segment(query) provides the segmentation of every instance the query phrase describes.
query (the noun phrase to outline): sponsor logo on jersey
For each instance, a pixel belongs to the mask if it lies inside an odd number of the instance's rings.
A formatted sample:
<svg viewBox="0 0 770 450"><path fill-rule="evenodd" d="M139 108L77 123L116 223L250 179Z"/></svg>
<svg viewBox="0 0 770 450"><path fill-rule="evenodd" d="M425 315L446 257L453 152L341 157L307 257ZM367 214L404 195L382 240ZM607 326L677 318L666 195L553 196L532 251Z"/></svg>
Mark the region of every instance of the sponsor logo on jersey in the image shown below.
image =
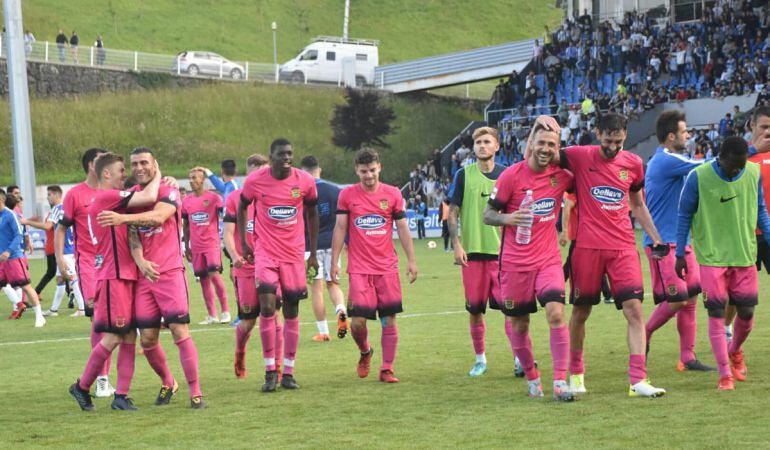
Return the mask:
<svg viewBox="0 0 770 450"><path fill-rule="evenodd" d="M291 194L292 198L299 198L301 195L301 191L299 187L292 187L291 190Z"/></svg>
<svg viewBox="0 0 770 450"><path fill-rule="evenodd" d="M98 253L95 257L95 268L98 269L103 265L104 259L103 255L99 254Z"/></svg>
<svg viewBox="0 0 770 450"><path fill-rule="evenodd" d="M192 221L198 224L202 224L208 222L209 220L209 214L205 212L198 212L194 213L190 216Z"/></svg>
<svg viewBox="0 0 770 450"><path fill-rule="evenodd" d="M295 217L298 211L296 207L288 206L274 206L269 208L267 212L269 217L275 220L281 221L290 219Z"/></svg>
<svg viewBox="0 0 770 450"><path fill-rule="evenodd" d="M360 229L365 230L373 230L382 228L386 225L387 221L384 217L376 214L370 214L366 215L357 217L354 221L354 225Z"/></svg>
<svg viewBox="0 0 770 450"><path fill-rule="evenodd" d="M556 203L555 199L551 198L546 198L535 201L530 207L532 212L535 216L545 216L551 214L554 210Z"/></svg>
<svg viewBox="0 0 770 450"><path fill-rule="evenodd" d="M617 204L623 201L625 195L623 191L617 188L609 186L597 186L591 188L591 193L592 197L601 203L608 204Z"/></svg>

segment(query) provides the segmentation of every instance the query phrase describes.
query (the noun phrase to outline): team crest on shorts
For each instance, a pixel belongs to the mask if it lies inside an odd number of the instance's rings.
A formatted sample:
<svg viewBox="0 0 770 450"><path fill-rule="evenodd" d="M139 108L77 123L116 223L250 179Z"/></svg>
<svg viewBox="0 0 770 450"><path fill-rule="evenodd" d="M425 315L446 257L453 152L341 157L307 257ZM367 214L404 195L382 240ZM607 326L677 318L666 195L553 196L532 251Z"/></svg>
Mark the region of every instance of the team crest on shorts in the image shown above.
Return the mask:
<svg viewBox="0 0 770 450"><path fill-rule="evenodd" d="M387 210L389 205L389 204L388 200L382 199L384 200L380 200L379 204L381 209L383 210Z"/></svg>
<svg viewBox="0 0 770 450"><path fill-rule="evenodd" d="M120 316L116 318L116 326L120 328L126 326L126 321L125 317L120 317Z"/></svg>
<svg viewBox="0 0 770 450"><path fill-rule="evenodd" d="M551 176L550 179L550 183L551 187L555 187L559 184L558 183L557 177L553 176Z"/></svg>
<svg viewBox="0 0 770 450"><path fill-rule="evenodd" d="M580 297L580 290L577 288L573 288L573 290L574 298L577 299Z"/></svg>
<svg viewBox="0 0 770 450"><path fill-rule="evenodd" d="M669 296L675 296L678 294L678 290L676 286L674 285L669 285L668 288L668 292Z"/></svg>
<svg viewBox="0 0 770 450"><path fill-rule="evenodd" d="M94 308L94 299L92 298L87 300L87 306L92 309Z"/></svg>
<svg viewBox="0 0 770 450"><path fill-rule="evenodd" d="M513 300L509 299L507 299L504 301L504 305L506 309L510 310L514 309L515 304Z"/></svg>
<svg viewBox="0 0 770 450"><path fill-rule="evenodd" d="M242 309L244 313L249 313L251 312L251 308L250 305L246 304L242 306Z"/></svg>
<svg viewBox="0 0 770 450"><path fill-rule="evenodd" d="M293 187L291 190L291 194L292 198L299 198L301 195L301 191L299 187Z"/></svg>
<svg viewBox="0 0 770 450"><path fill-rule="evenodd" d="M347 310L349 311L354 309L354 305L352 300L348 300L347 305Z"/></svg>
<svg viewBox="0 0 770 450"><path fill-rule="evenodd" d="M624 169L622 170L620 170L619 175L620 180L625 181L627 181L628 177L628 171Z"/></svg>

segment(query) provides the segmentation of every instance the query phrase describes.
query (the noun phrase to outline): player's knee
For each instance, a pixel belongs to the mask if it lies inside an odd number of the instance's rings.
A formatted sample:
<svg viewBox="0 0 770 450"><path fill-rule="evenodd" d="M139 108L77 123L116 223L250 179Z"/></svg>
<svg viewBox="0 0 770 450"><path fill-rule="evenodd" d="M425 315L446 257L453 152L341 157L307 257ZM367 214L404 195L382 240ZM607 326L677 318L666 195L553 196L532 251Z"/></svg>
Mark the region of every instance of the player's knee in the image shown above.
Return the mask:
<svg viewBox="0 0 770 450"><path fill-rule="evenodd" d="M529 315L513 317L511 322L513 327L514 331L519 334L523 334L529 330Z"/></svg>
<svg viewBox="0 0 770 450"><path fill-rule="evenodd" d="M290 302L286 302L283 307L283 315L285 319L294 319L298 317L299 311L298 307L298 303Z"/></svg>
<svg viewBox="0 0 770 450"><path fill-rule="evenodd" d="M356 331L360 331L366 328L366 319L361 317L354 317L352 318L351 319L351 325L352 329Z"/></svg>
<svg viewBox="0 0 770 450"><path fill-rule="evenodd" d="M747 321L752 319L754 314L754 307L752 306L740 306L736 308L737 316L742 320Z"/></svg>
<svg viewBox="0 0 770 450"><path fill-rule="evenodd" d="M390 327L395 326L396 322L396 316L394 315L390 315L381 318L382 325L385 327Z"/></svg>
<svg viewBox="0 0 770 450"><path fill-rule="evenodd" d="M143 348L149 348L153 347L158 344L159 340L159 336L155 335L154 336L142 334L140 337L140 343Z"/></svg>
<svg viewBox="0 0 770 450"><path fill-rule="evenodd" d="M708 308L707 311L709 317L712 318L723 319L725 316L725 312L723 308Z"/></svg>
<svg viewBox="0 0 770 450"><path fill-rule="evenodd" d="M572 313L571 320L578 323L582 324L586 322L590 315L591 311L590 309L585 307L575 306Z"/></svg>
<svg viewBox="0 0 770 450"><path fill-rule="evenodd" d="M689 303L687 302L675 302L673 303L669 302L668 305L669 310L674 313L679 311L683 308Z"/></svg>
<svg viewBox="0 0 770 450"><path fill-rule="evenodd" d="M173 323L168 325L169 327L175 342L186 338L190 336L188 324Z"/></svg>
<svg viewBox="0 0 770 450"><path fill-rule="evenodd" d="M563 311L553 311L547 314L547 320L550 328L561 328L564 324L564 316Z"/></svg>
<svg viewBox="0 0 770 450"><path fill-rule="evenodd" d="M274 304L268 304L270 303L266 304L261 304L260 307L260 314L261 316L266 318L270 318L274 316L276 311Z"/></svg>

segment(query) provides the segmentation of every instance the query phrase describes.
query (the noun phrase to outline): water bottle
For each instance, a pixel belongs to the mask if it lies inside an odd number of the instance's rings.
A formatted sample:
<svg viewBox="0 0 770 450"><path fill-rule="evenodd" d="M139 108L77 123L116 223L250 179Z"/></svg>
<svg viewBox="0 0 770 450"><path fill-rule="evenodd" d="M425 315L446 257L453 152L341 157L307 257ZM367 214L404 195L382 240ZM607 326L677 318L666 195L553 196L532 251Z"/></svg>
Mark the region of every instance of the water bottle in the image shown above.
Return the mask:
<svg viewBox="0 0 770 450"><path fill-rule="evenodd" d="M526 245L530 243L531 236L532 226L534 220L534 216L531 216L529 224L525 226L518 226L516 232L516 243L522 245ZM522 202L519 208L521 210L526 209L530 209L534 201L533 196L533 190L527 190L525 197Z"/></svg>

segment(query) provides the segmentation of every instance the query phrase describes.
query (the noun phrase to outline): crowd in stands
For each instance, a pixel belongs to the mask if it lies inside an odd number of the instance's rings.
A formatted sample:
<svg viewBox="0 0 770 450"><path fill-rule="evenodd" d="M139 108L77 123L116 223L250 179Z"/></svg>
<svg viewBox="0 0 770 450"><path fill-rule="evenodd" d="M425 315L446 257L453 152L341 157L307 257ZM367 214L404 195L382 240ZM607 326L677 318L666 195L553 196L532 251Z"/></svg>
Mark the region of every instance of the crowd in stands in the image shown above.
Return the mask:
<svg viewBox="0 0 770 450"><path fill-rule="evenodd" d="M557 115L564 126L570 125L571 134L565 141L579 141L578 133L583 127L571 126L570 115L574 111L581 114L581 125L590 126L600 112L613 111L632 117L663 102L678 102L701 97L721 97L765 91L770 75L770 6L764 1L735 1L719 0L710 8L704 8L702 21L672 25L666 20L654 20L644 13L627 12L622 21L609 20L594 24L590 15L566 18L556 32L545 29L544 39L535 43L531 68L526 76L513 72L507 81L501 80L493 94L491 110L506 110L500 128L504 130L507 122L514 122L526 126L529 118L543 113Z"/></svg>
<svg viewBox="0 0 770 450"><path fill-rule="evenodd" d="M703 9L701 21L671 24L666 14L627 12L621 20L594 21L590 14L565 18L558 30L552 31L545 27L544 37L535 41L532 61L525 75L513 71L507 80L500 80L491 99L489 121L499 129L501 147L495 160L506 167L522 159L531 121L539 114L554 115L562 126L561 145L588 145L595 139L593 128L600 114L611 111L633 118L658 104L706 97L717 98L758 93L757 103L770 103L770 4L761 0L720 0ZM431 207L438 205L448 192L455 173L462 167L475 161L470 131L457 140L450 159L443 160L437 150L430 161L411 172L407 193L408 202L413 205L417 195ZM747 136L746 113L737 107L709 129L692 129L688 148L693 158L709 158L723 139L732 135Z"/></svg>

